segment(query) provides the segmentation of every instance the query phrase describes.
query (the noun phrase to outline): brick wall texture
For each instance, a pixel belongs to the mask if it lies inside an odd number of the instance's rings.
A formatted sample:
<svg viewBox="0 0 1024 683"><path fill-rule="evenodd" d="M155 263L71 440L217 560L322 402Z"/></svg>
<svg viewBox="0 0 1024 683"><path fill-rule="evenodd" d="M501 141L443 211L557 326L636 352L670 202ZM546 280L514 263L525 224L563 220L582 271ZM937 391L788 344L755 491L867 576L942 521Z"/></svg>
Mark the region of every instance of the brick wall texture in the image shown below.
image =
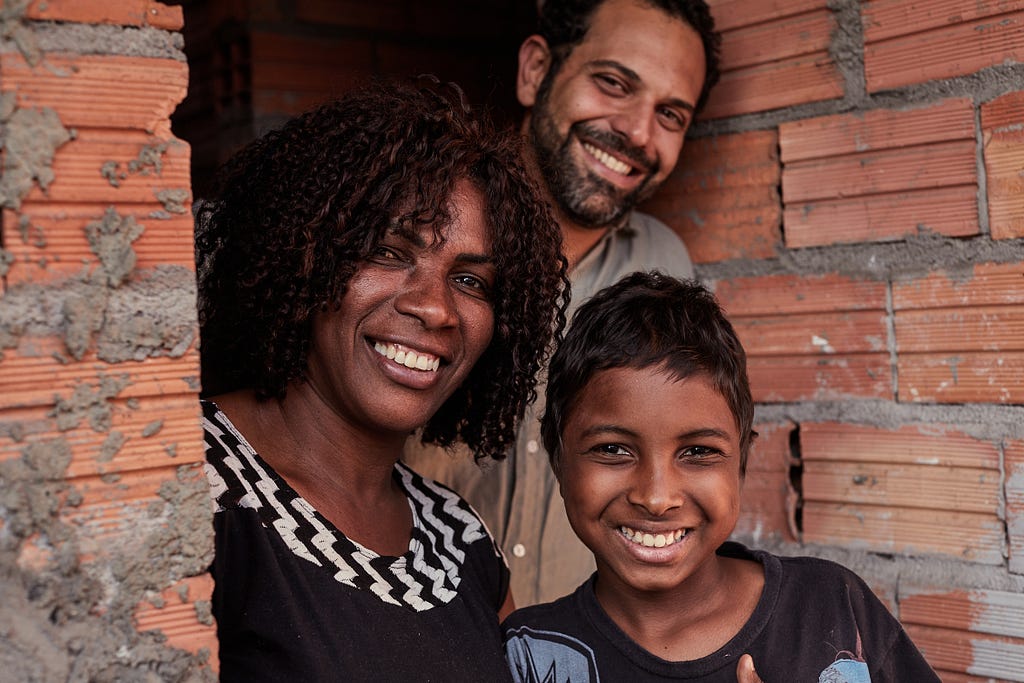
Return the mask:
<svg viewBox="0 0 1024 683"><path fill-rule="evenodd" d="M900 619L946 682L1024 681L1024 85L1024 0L961 2L953 0L709 0L723 37L723 78L691 133L678 168L647 206L687 242L701 279L715 290L747 347L760 436L751 457L737 539L780 552L830 557L858 571ZM21 655L19 678L129 678L157 670L165 678L211 677L215 648L209 614L209 509L195 464L200 458L189 191L239 144L293 114L371 76L431 72L461 83L474 101L511 103L515 49L529 28L533 2L276 0L186 1L179 8L148 0L4 0L0 80L4 142L0 391L0 612L14 627L3 647Z"/></svg>
<svg viewBox="0 0 1024 683"><path fill-rule="evenodd" d="M3 137L0 251L0 623L4 623L0 649L4 680L214 680L216 645L210 609L211 581L206 573L212 548L197 399L198 373L189 145L171 132L170 114L186 96L188 69L181 43L182 9L147 0L59 0L6 2L0 10L4 39L0 46L0 127Z"/></svg>

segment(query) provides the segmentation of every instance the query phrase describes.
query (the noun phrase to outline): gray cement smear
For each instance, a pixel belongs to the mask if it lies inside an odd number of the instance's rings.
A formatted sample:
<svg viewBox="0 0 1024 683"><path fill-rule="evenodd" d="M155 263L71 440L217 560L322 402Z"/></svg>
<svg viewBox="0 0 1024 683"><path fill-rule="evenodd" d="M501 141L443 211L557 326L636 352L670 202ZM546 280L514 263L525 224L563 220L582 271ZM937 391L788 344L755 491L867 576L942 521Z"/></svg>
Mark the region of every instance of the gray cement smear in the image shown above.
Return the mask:
<svg viewBox="0 0 1024 683"><path fill-rule="evenodd" d="M87 224L84 230L91 250L99 259L106 275L107 285L118 288L135 267L137 258L131 244L144 233L144 227L138 224L132 216L120 216L114 207L108 207L101 219Z"/></svg>
<svg viewBox="0 0 1024 683"><path fill-rule="evenodd" d="M975 265L1018 263L1024 260L1024 239L993 240L984 235L970 238L954 238L937 234L921 225L917 233L898 241L846 244L780 250L775 259L739 259L695 266L701 280L713 280L788 274L810 275L837 274L857 278L882 281L911 279L939 271L954 279L969 279Z"/></svg>
<svg viewBox="0 0 1024 683"><path fill-rule="evenodd" d="M101 166L100 173L114 187L119 187L122 181L126 179L131 175L140 175L145 176L153 174L162 176L162 157L169 145L167 141L162 142L156 142L143 146L135 159L128 162L125 170L121 170L121 162L113 160L108 160Z"/></svg>
<svg viewBox="0 0 1024 683"><path fill-rule="evenodd" d="M163 204L166 211L173 214L183 214L188 213L188 209L184 206L191 196L190 190L178 188L179 189L167 189L154 192L155 197Z"/></svg>
<svg viewBox="0 0 1024 683"><path fill-rule="evenodd" d="M54 178L52 163L57 149L73 138L73 133L63 126L56 112L50 108L38 109L15 109L3 122L3 172L0 178L0 206L15 209L20 208L21 201L36 183L45 192Z"/></svg>
<svg viewBox="0 0 1024 683"><path fill-rule="evenodd" d="M756 405L756 421L772 423L788 421L798 424L806 422L840 422L894 430L907 425L919 426L938 436L948 431L961 432L977 439L998 444L1005 440L1018 440L1024 438L1024 406L1008 406L988 404L913 404L874 400L850 400L846 401L819 401L778 404L760 403Z"/></svg>
<svg viewBox="0 0 1024 683"><path fill-rule="evenodd" d="M193 654L167 647L162 633L137 633L132 618L136 605L163 589L168 576L192 576L204 571L212 556L207 509L207 485L194 469L179 471L178 477L161 488L162 509L159 515L118 540L106 543L101 554L106 562L83 563L80 558L88 539L79 538L74 528L60 520L61 499L74 500L65 477L72 454L64 438L27 445L21 458L0 463L0 506L5 524L0 529L0 670L4 681L110 681L214 681L212 673L199 667L209 653ZM18 561L24 546L32 544L44 559L23 567ZM210 611L205 601L196 607L199 618Z"/></svg>
<svg viewBox="0 0 1024 683"><path fill-rule="evenodd" d="M45 22L33 22L34 35L37 46L44 52L67 53L86 55L94 54L173 59L182 62L186 62L184 51L184 37L180 34L150 27L141 28L103 25Z"/></svg>
<svg viewBox="0 0 1024 683"><path fill-rule="evenodd" d="M30 66L34 66L39 63L42 58L42 52L37 43L34 32L23 20L24 14L31 0L7 0L0 9L0 41L5 44L9 42L13 43L15 48L19 51Z"/></svg>
<svg viewBox="0 0 1024 683"><path fill-rule="evenodd" d="M178 266L161 266L135 274L116 288L108 287L106 272L99 277L83 275L52 285L22 284L11 287L0 299L0 361L4 350L26 344L33 338L57 337L63 340L69 357L79 360L93 347L100 359L112 363L156 357L181 357L197 339L196 288L194 275L189 269Z"/></svg>

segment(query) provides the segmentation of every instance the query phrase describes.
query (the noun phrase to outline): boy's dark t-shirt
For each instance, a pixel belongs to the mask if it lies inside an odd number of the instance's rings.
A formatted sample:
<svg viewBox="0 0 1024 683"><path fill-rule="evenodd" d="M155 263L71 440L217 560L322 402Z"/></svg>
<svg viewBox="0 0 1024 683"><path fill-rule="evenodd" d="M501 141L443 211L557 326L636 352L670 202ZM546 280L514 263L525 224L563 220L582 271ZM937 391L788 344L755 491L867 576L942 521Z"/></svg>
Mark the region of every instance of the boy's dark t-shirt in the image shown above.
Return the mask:
<svg viewBox="0 0 1024 683"><path fill-rule="evenodd" d="M717 554L754 560L764 564L765 587L754 612L738 634L716 652L697 660L678 662L665 661L638 646L605 614L594 595L594 575L572 594L551 603L524 608L512 614L503 624L507 656L514 680L523 683L678 680L735 683L738 658L749 652L764 683L794 682L859 683L901 682L928 683L940 681L894 617L856 574L831 561L807 557L780 557L730 542L721 547Z"/></svg>

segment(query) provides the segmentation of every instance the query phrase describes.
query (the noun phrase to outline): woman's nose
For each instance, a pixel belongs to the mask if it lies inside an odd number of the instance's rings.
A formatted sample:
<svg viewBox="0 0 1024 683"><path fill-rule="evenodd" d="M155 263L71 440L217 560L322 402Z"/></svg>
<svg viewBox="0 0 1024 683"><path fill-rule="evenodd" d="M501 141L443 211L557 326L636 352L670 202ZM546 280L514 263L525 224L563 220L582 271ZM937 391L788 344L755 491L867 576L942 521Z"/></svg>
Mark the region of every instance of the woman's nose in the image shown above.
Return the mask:
<svg viewBox="0 0 1024 683"><path fill-rule="evenodd" d="M446 276L432 271L414 271L406 281L405 286L395 299L395 307L400 313L418 318L426 329L435 329L456 325L457 317L453 293Z"/></svg>

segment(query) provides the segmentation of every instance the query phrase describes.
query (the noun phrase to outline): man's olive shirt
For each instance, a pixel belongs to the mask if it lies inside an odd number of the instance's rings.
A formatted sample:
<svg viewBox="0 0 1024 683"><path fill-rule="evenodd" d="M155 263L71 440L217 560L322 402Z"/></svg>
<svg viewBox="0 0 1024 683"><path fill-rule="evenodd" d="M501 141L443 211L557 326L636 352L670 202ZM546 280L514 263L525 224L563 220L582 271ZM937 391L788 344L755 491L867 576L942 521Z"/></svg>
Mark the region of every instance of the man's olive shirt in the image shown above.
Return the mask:
<svg viewBox="0 0 1024 683"><path fill-rule="evenodd" d="M528 408L518 431L515 449L503 462L484 462L478 467L465 447L459 448L454 455L411 439L406 449L405 461L418 473L451 486L477 510L504 551L511 570L511 588L517 607L550 601L574 591L595 569L592 553L577 539L567 520L557 483L541 441L539 420L544 408L544 378L537 388L538 400ZM693 278L693 267L684 244L669 228L651 216L634 211L626 227L606 234L569 273L572 289L569 317L584 300L633 271L655 269L676 277Z"/></svg>

